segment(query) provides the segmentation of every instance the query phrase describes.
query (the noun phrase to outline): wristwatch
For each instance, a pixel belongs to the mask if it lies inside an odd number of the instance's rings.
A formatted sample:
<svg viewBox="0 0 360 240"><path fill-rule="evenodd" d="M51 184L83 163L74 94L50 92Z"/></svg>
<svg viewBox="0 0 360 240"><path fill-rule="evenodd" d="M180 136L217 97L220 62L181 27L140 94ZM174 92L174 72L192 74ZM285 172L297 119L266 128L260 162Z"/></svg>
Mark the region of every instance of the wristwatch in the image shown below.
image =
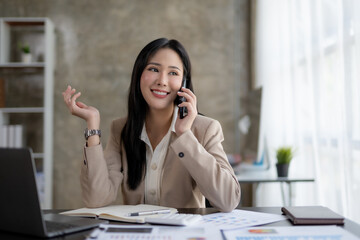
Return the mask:
<svg viewBox="0 0 360 240"><path fill-rule="evenodd" d="M100 138L101 136L101 130L95 129L88 129L86 128L84 132L84 136L87 141L89 137L95 135L99 135Z"/></svg>

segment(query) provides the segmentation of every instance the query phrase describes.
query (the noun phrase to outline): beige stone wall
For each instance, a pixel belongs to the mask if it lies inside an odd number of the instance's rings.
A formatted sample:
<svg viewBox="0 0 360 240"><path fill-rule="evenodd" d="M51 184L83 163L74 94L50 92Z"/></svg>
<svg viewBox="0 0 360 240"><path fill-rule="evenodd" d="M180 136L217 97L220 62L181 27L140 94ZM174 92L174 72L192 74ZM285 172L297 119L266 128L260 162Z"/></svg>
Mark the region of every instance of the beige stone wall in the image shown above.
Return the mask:
<svg viewBox="0 0 360 240"><path fill-rule="evenodd" d="M82 162L83 130L86 126L83 121L70 115L64 105L61 93L69 83L82 92L81 100L100 109L102 119L101 126L104 136L102 142L104 146L109 132L109 126L112 119L122 116L126 113L126 100L132 67L137 55L144 45L156 38L163 37L178 39L187 49L193 64L193 79L195 92L198 98L199 111L208 116L219 120L223 127L225 138L224 147L227 152L238 152L242 143L237 127L237 122L242 112L240 99L247 93L249 78L249 0L199 0L195 1L161 0L147 1L106 0L102 1L90 0L11 0L0 0L0 17L48 17L53 21L56 29L56 58L54 116L54 208L73 208L82 207L79 179L80 169Z"/></svg>

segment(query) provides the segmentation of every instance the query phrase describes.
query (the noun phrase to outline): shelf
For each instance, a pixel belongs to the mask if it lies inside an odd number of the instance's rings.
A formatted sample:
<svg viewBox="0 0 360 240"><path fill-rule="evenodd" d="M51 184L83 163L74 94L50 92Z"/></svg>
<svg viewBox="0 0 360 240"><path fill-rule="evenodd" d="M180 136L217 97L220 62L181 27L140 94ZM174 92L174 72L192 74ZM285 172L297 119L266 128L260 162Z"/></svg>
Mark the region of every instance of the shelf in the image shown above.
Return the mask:
<svg viewBox="0 0 360 240"><path fill-rule="evenodd" d="M11 68L43 68L45 67L45 63L43 62L25 63L17 62L12 62L8 63L0 64L0 68L6 68L4 69Z"/></svg>
<svg viewBox="0 0 360 240"><path fill-rule="evenodd" d="M0 108L0 112L5 113L44 113L44 107L21 107L17 108Z"/></svg>
<svg viewBox="0 0 360 240"><path fill-rule="evenodd" d="M46 18L14 18L8 17L10 18L3 18L3 21L8 24L12 26L44 26L46 21Z"/></svg>
<svg viewBox="0 0 360 240"><path fill-rule="evenodd" d="M9 18L0 18L0 72L2 84L2 90L5 96L0 109L0 126L5 125L21 125L25 126L23 131L25 140L24 146L29 146L35 151L33 155L37 169L41 169L42 174L37 180L40 185L41 207L45 209L52 208L53 182L53 113L54 109L53 98L54 93L55 37L54 25L50 19L41 17L19 18L7 17ZM29 45L34 59L28 63L22 62L21 53L19 49L18 43Z"/></svg>
<svg viewBox="0 0 360 240"><path fill-rule="evenodd" d="M35 159L37 159L44 158L44 154L42 153L33 153L34 160Z"/></svg>

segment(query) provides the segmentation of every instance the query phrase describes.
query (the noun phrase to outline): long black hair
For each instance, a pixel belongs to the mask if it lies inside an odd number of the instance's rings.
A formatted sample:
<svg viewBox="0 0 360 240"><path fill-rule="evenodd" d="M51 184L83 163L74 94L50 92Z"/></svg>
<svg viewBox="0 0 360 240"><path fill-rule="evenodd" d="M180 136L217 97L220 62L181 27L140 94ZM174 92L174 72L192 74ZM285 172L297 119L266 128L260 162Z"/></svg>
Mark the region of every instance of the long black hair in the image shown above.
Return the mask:
<svg viewBox="0 0 360 240"><path fill-rule="evenodd" d="M140 90L140 79L143 72L148 63L149 59L160 49L167 48L174 50L179 56L183 64L184 73L183 73L187 80L187 88L193 91L191 76L191 65L189 57L185 49L181 43L176 40L169 40L165 38L159 38L146 45L141 51L135 61L132 73L128 99L128 110L127 121L121 133L121 138L126 152L128 168L128 181L127 183L130 189L135 190L139 185L145 176L146 170L146 147L144 142L140 138L140 137L145 120L148 106Z"/></svg>

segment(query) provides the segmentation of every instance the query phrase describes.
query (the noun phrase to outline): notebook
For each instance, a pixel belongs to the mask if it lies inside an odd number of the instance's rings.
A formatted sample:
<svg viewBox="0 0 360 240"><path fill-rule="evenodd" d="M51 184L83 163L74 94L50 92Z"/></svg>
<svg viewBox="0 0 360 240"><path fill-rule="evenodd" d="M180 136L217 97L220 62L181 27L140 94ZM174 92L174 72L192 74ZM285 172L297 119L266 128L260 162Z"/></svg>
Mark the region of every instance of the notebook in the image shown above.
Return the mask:
<svg viewBox="0 0 360 240"><path fill-rule="evenodd" d="M334 212L330 209L326 207L320 206L296 206L292 207L282 207L282 212L296 225L315 225L322 224L320 225L331 224L340 224L340 225L344 224L344 217Z"/></svg>
<svg viewBox="0 0 360 240"><path fill-rule="evenodd" d="M16 149L6 148L0 148L0 190L1 194L0 201L0 210L1 214L0 221L0 230L42 237L53 237L96 227L103 223L107 223L107 221L95 219L81 218L77 218L51 213L43 213L40 206L39 197L36 182L36 171L31 149L21 148Z"/></svg>
<svg viewBox="0 0 360 240"><path fill-rule="evenodd" d="M164 207L155 205L143 204L137 205L112 205L104 207L98 208L83 208L59 213L70 216L95 217L102 219L114 221L119 221L133 223L146 223L145 219L151 217L158 217L158 215L169 214L174 214L178 212L176 208Z"/></svg>

